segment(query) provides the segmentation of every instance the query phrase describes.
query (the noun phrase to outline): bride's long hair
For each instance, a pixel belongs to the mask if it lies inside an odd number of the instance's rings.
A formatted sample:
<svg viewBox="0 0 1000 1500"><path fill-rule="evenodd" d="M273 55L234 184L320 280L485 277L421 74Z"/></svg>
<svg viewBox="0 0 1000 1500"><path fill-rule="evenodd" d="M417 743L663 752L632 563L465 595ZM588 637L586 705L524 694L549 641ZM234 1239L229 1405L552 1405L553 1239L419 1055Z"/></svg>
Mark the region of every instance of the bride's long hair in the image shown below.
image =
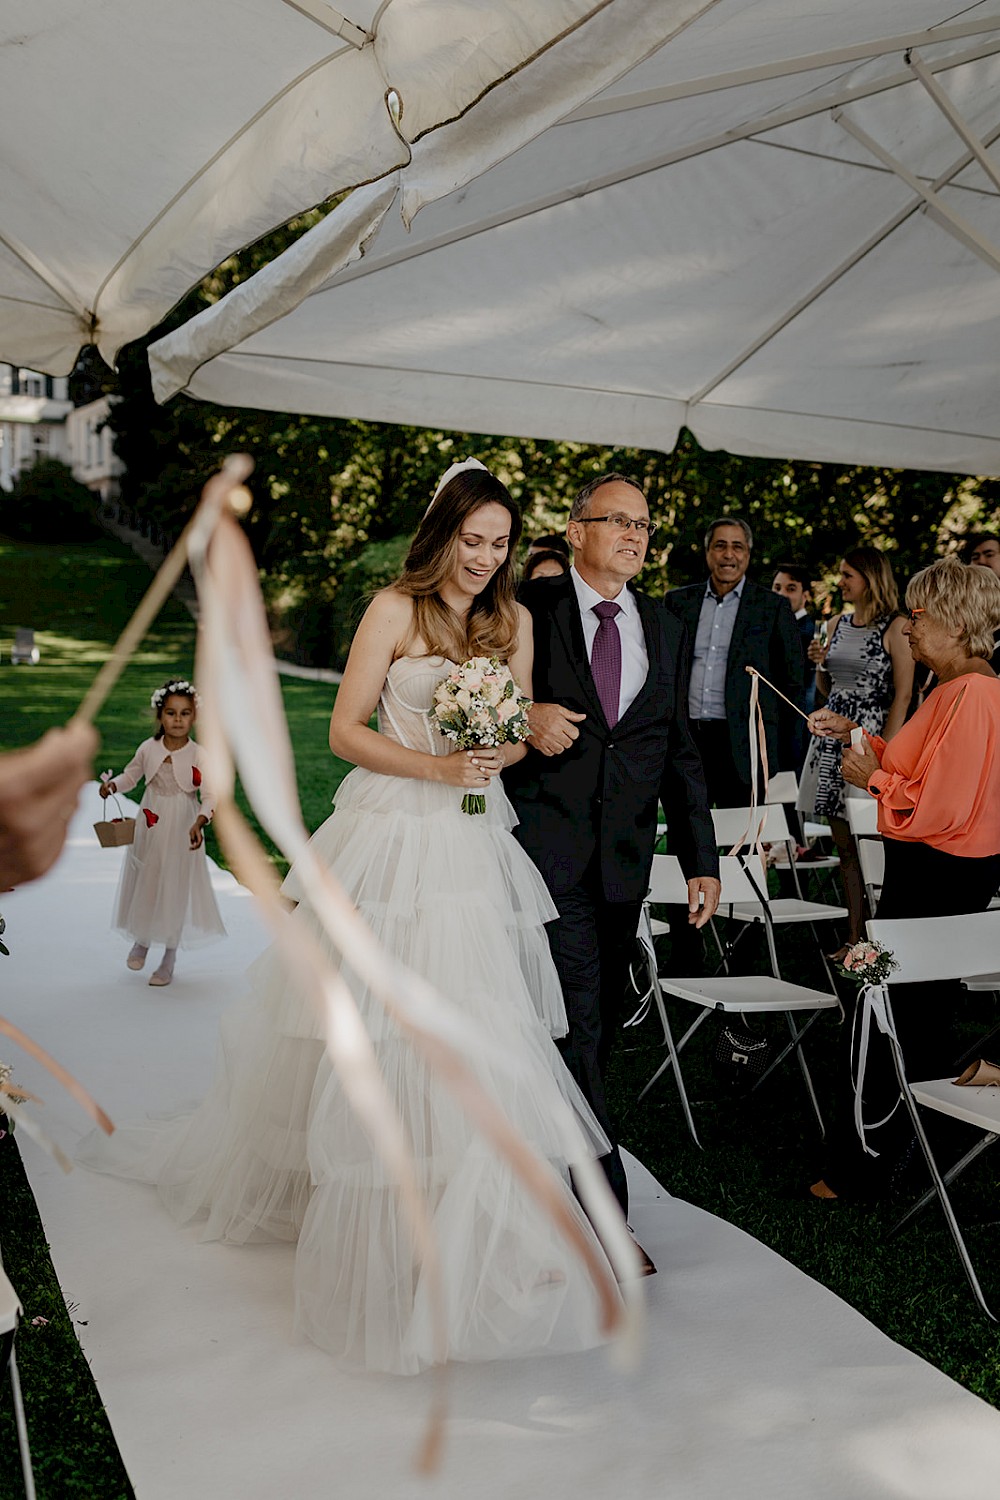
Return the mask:
<svg viewBox="0 0 1000 1500"><path fill-rule="evenodd" d="M517 645L518 626L514 561L522 527L521 514L503 482L484 469L470 469L457 474L443 487L432 502L413 539L395 589L414 600L414 621L409 641L420 638L429 655L438 655L460 663L475 655L495 655L506 662ZM465 622L440 596L439 589L454 575L458 554L459 535L471 513L490 503L500 504L510 515L510 533L507 557L474 601Z"/></svg>

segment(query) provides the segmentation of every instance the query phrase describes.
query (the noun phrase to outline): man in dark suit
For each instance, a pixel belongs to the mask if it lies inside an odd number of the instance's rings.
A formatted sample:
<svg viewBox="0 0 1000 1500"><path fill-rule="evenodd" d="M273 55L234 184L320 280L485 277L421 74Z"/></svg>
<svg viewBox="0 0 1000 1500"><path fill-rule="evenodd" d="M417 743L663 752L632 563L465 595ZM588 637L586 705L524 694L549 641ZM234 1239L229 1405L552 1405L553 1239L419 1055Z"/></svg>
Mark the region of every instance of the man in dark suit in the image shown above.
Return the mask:
<svg viewBox="0 0 1000 1500"><path fill-rule="evenodd" d="M651 529L643 491L622 475L612 474L588 484L572 506L567 534L575 555L571 574L524 584L520 594L533 619L534 654L530 754L504 776L520 822L515 833L543 876L561 915L547 929L566 1004L570 1032L559 1046L609 1139L614 1140L605 1094L605 1076L652 861L659 799L667 810L672 851L678 854L688 881L690 922L700 928L713 914L719 898L718 861L701 764L687 724L683 629L662 605L628 587L644 562ZM627 1185L617 1146L602 1162L613 1190L627 1213Z"/></svg>
<svg viewBox="0 0 1000 1500"><path fill-rule="evenodd" d="M808 570L797 563L781 563L776 570L771 586L772 592L786 598L794 615L803 656L804 680L803 690L796 701L803 713L808 714L815 709L816 683L815 666L809 657L809 648L816 631L816 624L807 607L811 599L811 578ZM786 713L781 724L782 736L778 751L782 766L799 772L804 762L810 738L807 728L800 716Z"/></svg>
<svg viewBox="0 0 1000 1500"><path fill-rule="evenodd" d="M746 579L752 548L752 531L746 522L726 516L710 523L704 542L709 575L707 582L670 591L664 603L686 625L691 729L703 760L710 801L719 806L743 806L751 801L750 699L751 679L745 668L752 665L793 702L798 700L804 684L804 667L798 629L787 600ZM778 738L784 705L769 687L761 685L759 698L765 727L769 769L780 769Z"/></svg>

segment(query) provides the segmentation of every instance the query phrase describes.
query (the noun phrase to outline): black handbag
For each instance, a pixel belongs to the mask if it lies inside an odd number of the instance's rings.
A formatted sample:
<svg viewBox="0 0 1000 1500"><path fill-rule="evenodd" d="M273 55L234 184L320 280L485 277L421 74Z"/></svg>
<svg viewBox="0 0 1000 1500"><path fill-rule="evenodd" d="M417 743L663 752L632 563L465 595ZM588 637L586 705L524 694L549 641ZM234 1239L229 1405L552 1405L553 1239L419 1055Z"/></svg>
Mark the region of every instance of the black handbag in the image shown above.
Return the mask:
<svg viewBox="0 0 1000 1500"><path fill-rule="evenodd" d="M767 1068L771 1049L767 1039L739 1025L724 1022L718 1033L715 1051L715 1061L733 1083L743 1083L750 1086L762 1076Z"/></svg>

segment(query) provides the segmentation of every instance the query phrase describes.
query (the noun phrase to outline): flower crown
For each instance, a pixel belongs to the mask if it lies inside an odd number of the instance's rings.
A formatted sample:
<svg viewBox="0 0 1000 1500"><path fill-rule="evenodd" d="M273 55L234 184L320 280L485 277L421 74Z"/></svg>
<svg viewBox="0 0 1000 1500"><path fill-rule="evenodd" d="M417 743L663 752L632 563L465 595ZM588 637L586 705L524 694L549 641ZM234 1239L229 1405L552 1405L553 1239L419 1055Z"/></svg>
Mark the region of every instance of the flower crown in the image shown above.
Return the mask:
<svg viewBox="0 0 1000 1500"><path fill-rule="evenodd" d="M185 679L176 679L168 682L153 693L150 701L152 709L159 714L167 697L174 694L188 696L193 700L196 710L200 705L200 699L193 684Z"/></svg>

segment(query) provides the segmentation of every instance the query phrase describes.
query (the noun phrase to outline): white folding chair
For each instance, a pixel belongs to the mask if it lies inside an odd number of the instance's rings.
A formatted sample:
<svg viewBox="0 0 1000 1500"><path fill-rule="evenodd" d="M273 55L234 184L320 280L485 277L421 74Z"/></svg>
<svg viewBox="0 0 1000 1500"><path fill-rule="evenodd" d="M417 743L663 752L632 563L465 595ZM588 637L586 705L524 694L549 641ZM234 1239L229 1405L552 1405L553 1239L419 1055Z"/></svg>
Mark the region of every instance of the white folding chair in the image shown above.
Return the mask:
<svg viewBox="0 0 1000 1500"><path fill-rule="evenodd" d="M884 879L885 856L883 840L878 830L877 821L878 806L876 800L867 795L861 798L849 797L845 800L846 818L856 848L869 915L874 917Z"/></svg>
<svg viewBox="0 0 1000 1500"><path fill-rule="evenodd" d="M11 650L10 659L12 665L37 665L40 659L40 653L35 641L33 628L16 627L14 644Z"/></svg>
<svg viewBox="0 0 1000 1500"><path fill-rule="evenodd" d="M889 1043L900 1092L928 1167L933 1185L891 1229L894 1235L937 1195L965 1274L978 1304L990 1319L998 1321L983 1293L946 1188L977 1157L1000 1138L1000 1088L959 1086L950 1078L909 1083L892 1018L891 992L908 983L959 979L971 971L1000 968L1000 915L987 912L968 915L922 919L870 921L867 929L870 936L892 951L901 968L890 976L886 1009L890 1028ZM940 1171L924 1130L917 1105L971 1124L985 1133L982 1138L944 1173Z"/></svg>
<svg viewBox="0 0 1000 1500"><path fill-rule="evenodd" d="M691 1137L699 1144L680 1067L679 1053L713 1011L746 1016L780 1013L785 1015L791 1038L755 1084L755 1089L794 1050L821 1133L826 1132L801 1043L804 1035L822 1011L840 1008L836 995L787 982L780 977L767 896L752 879L744 860L726 855L720 861L723 904L755 904L765 929L772 970L771 975L694 977L660 976L655 960L651 966L653 989L668 1055L639 1095L642 1100L667 1069L673 1067ZM650 890L644 910L648 912L650 904L686 905L688 888L678 861L674 856L655 856L653 861ZM665 1005L666 993L696 1004L701 1011L675 1046ZM792 1017L799 1012L812 1012L804 1026L798 1027Z"/></svg>
<svg viewBox="0 0 1000 1500"><path fill-rule="evenodd" d="M763 812L764 820L761 838L765 844L784 844L787 850L796 896L775 898L768 902L769 922L774 927L792 924L808 924L832 991L836 988L823 945L819 939L816 923L845 920L849 914L844 906L804 899L795 860L795 840L789 829L782 805L767 804L763 809L757 809L752 820L751 836L755 835ZM712 810L718 848L730 848L743 840L747 831L751 810L746 808ZM759 892L757 899L733 902L724 913L720 902L720 914L742 923L759 923L762 919Z"/></svg>
<svg viewBox="0 0 1000 1500"><path fill-rule="evenodd" d="M779 771L771 775L768 782L766 798L767 803L795 805L798 795L798 779L794 771Z"/></svg>
<svg viewBox="0 0 1000 1500"><path fill-rule="evenodd" d="M5 1369L9 1378L24 1491L27 1500L35 1500L36 1493L33 1475L25 1414L14 1348L15 1337L19 1318L22 1310L16 1292L0 1265L0 1367L0 1381Z"/></svg>

